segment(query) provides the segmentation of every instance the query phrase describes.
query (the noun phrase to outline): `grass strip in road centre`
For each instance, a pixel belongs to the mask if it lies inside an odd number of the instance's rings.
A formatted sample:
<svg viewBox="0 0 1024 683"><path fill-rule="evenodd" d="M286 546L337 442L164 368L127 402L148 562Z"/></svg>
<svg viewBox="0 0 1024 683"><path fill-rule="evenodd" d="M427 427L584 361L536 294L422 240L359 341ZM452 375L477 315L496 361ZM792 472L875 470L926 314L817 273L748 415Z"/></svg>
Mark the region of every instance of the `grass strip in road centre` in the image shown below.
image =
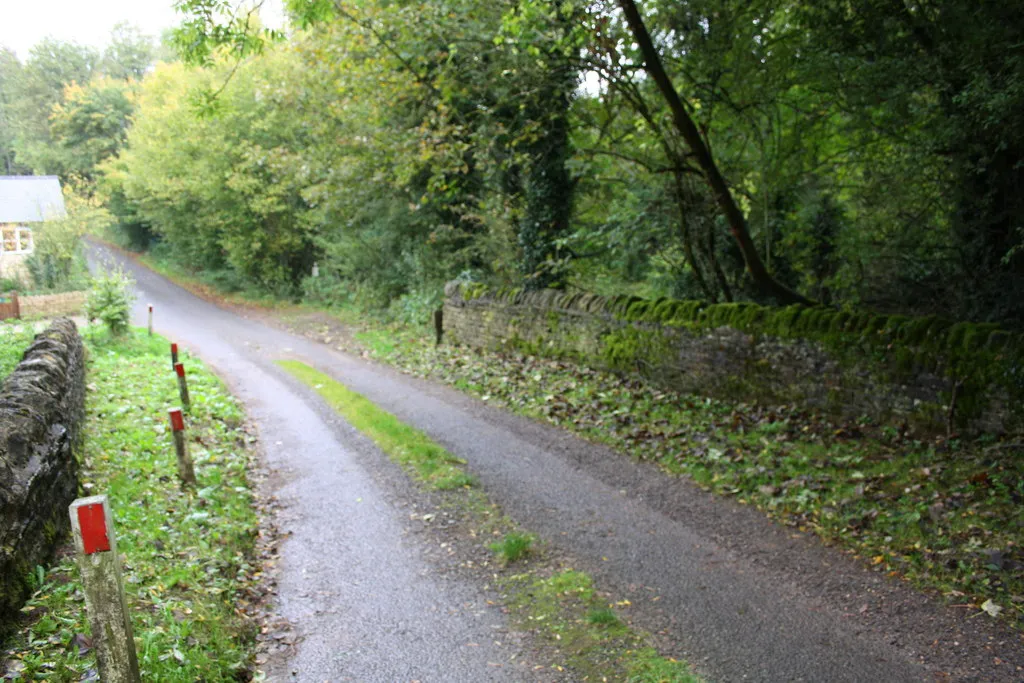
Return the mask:
<svg viewBox="0 0 1024 683"><path fill-rule="evenodd" d="M628 606L628 600L611 605L595 590L588 574L574 570L554 571L544 564L530 561L537 555L532 536L517 529L506 519L504 539L488 545L503 568L499 584L507 593L512 620L518 627L538 633L564 657L565 663L590 681L624 680L630 683L699 683L686 663L659 656L642 635L625 624L611 608ZM371 438L382 451L430 488L446 491L455 498L451 501L463 515L478 517L470 526L498 532L492 519L480 519L496 508L481 491L472 487L474 480L464 469L465 463L424 434L327 375L303 363L289 360L277 364L314 390L349 423Z"/></svg>
<svg viewBox="0 0 1024 683"><path fill-rule="evenodd" d="M298 361L279 361L279 365L306 384L311 386L338 412L356 428L367 435L386 453L404 467L413 472L417 478L436 489L449 490L473 485L473 480L462 467L465 462L449 453L445 449L421 432L403 423L394 416L382 410L366 398L350 390L329 377Z"/></svg>
<svg viewBox="0 0 1024 683"><path fill-rule="evenodd" d="M251 675L251 652L256 626L245 614L259 570L252 554L258 527L247 477L250 443L242 429L243 412L221 382L192 357L182 356L188 367L192 406L188 422L188 436L198 478L196 491L180 490L167 411L178 404L177 385L169 361L167 340L136 329L118 340L101 331L91 330L84 334L88 349L86 438L80 460L83 495L105 493L110 497L119 549L123 556L124 581L143 681L175 682L248 680ZM83 597L71 551L64 550L51 568L37 567L31 580L37 590L23 609L24 619L0 652L0 678L56 682L95 680L96 668Z"/></svg>

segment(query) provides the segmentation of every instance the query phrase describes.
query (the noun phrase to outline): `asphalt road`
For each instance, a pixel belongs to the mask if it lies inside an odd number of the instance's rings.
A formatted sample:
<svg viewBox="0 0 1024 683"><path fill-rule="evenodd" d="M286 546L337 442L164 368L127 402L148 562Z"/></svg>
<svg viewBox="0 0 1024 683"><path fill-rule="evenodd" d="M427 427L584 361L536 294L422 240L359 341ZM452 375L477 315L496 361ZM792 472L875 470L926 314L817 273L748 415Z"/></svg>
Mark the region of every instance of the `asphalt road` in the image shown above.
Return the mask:
<svg viewBox="0 0 1024 683"><path fill-rule="evenodd" d="M356 449L351 428L328 414L313 393L289 380L272 361L296 358L332 376L427 433L465 460L491 498L518 522L576 560L602 586L631 601L630 619L658 636L665 650L688 657L708 679L719 681L826 681L1021 680L1021 638L956 618L956 614L800 534L776 526L756 512L663 477L650 468L553 429L496 410L445 387L419 381L200 300L144 268L125 263L137 280L136 324L145 325L146 304L153 303L157 330L198 354L227 380L258 426L268 468L276 473L289 536L282 542L278 609L302 635L286 676L292 681L468 681L533 680L527 660L513 666L521 655L502 618L475 587L437 576L402 526L407 516L393 490L379 479L381 455Z"/></svg>

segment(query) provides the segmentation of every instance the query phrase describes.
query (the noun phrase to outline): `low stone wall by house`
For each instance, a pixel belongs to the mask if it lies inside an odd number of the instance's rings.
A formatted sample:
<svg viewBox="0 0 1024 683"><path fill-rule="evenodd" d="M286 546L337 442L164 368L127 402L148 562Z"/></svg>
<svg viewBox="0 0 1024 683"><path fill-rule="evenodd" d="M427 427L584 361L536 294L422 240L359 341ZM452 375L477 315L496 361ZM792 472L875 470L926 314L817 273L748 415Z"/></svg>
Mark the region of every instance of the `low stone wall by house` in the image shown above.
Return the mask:
<svg viewBox="0 0 1024 683"><path fill-rule="evenodd" d="M19 297L20 310L22 318L50 318L62 316L71 316L80 315L84 312L87 295L86 291L78 291L53 294L25 296Z"/></svg>
<svg viewBox="0 0 1024 683"><path fill-rule="evenodd" d="M27 577L36 565L45 564L69 529L68 505L77 497L78 481L75 454L80 443L84 416L85 382L84 349L76 328L71 320L62 318L38 335L21 362L0 386L0 629L9 624L28 595Z"/></svg>
<svg viewBox="0 0 1024 683"><path fill-rule="evenodd" d="M773 309L750 304L707 304L695 301L645 300L634 297L609 297L553 291L489 290L478 285L450 283L446 289L444 309L445 336L452 342L496 350L514 350L551 357L565 358L616 371L635 372L662 386L687 393L768 404L796 403L846 417L866 416L878 422L908 426L921 433L945 432L950 424L971 431L1007 432L1024 427L1024 337L987 324L955 323L934 317L912 318L797 306Z"/></svg>

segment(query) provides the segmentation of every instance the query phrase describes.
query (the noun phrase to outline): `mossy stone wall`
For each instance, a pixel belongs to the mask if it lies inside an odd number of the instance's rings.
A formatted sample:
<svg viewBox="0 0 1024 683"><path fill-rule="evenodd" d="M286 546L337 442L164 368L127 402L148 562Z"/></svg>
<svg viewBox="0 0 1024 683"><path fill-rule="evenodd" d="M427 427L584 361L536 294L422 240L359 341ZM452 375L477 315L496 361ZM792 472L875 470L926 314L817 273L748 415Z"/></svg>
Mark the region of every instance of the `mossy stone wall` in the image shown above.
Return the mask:
<svg viewBox="0 0 1024 683"><path fill-rule="evenodd" d="M951 412L956 429L1002 433L1024 427L1024 336L988 324L956 323L936 317L914 318L799 306L771 308L748 304L707 304L699 301L655 300L552 291L491 290L476 284L450 283L446 288L444 319L446 336L451 342L495 350L512 350L549 357L566 358L616 371L634 372L670 389L722 398L771 404L796 403L846 417L867 417L880 423L907 425L919 433L946 432Z"/></svg>
<svg viewBox="0 0 1024 683"><path fill-rule="evenodd" d="M17 612L28 595L28 576L35 566L46 563L70 529L68 507L77 495L78 479L75 455L84 421L85 372L83 345L73 322L67 318L58 320L37 336L20 363L7 378L0 389L0 632L14 623Z"/></svg>

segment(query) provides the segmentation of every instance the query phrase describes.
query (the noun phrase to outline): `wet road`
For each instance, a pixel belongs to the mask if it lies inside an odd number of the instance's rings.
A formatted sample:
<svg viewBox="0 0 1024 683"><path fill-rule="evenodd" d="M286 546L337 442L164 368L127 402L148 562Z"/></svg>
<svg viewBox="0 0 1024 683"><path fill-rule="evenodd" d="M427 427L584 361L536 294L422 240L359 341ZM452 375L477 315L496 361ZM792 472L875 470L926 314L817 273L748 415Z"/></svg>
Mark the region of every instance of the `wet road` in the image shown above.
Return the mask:
<svg viewBox="0 0 1024 683"><path fill-rule="evenodd" d="M135 325L146 326L146 304L154 304L156 330L199 356L226 380L257 426L265 460L282 507L280 556L277 613L296 626L299 641L293 658L270 667L270 680L309 681L522 681L524 672L507 661L519 652L494 641L505 641L503 617L472 587L435 577L416 542L403 533L403 516L386 488L378 483L374 465L355 445L351 428L318 406L311 396L272 364L274 360L289 355L288 346L303 342L211 306L143 268L123 263L136 279L138 296L132 313ZM110 252L96 248L92 256L115 258Z"/></svg>
<svg viewBox="0 0 1024 683"><path fill-rule="evenodd" d="M259 427L268 466L283 476L279 491L291 534L281 547L280 612L298 625L303 638L290 665L295 680L424 681L531 680L528 667L498 666L517 654L501 634L505 627L499 612L486 606L474 588L437 578L402 531L402 514L373 476L375 463L352 447L352 429L327 413L311 392L289 380L271 363L278 358L297 358L332 376L427 433L465 460L490 497L517 521L575 559L604 586L634 603L630 616L715 681L933 681L935 669L954 670L947 649L971 639L929 601L863 570L840 554L777 527L756 512L668 481L643 466L553 429L505 414L449 389L410 378L204 302L145 269L127 263L138 283L135 324L144 324L146 303L155 304L157 331L188 346L225 377ZM875 599L902 602L883 628L852 606ZM973 659L963 654L960 680L1000 680L1000 676L974 669ZM1007 651L980 648L977 662L1000 653L1010 665L1019 659L1019 642L1010 642ZM903 623L916 625L913 634L898 631Z"/></svg>

